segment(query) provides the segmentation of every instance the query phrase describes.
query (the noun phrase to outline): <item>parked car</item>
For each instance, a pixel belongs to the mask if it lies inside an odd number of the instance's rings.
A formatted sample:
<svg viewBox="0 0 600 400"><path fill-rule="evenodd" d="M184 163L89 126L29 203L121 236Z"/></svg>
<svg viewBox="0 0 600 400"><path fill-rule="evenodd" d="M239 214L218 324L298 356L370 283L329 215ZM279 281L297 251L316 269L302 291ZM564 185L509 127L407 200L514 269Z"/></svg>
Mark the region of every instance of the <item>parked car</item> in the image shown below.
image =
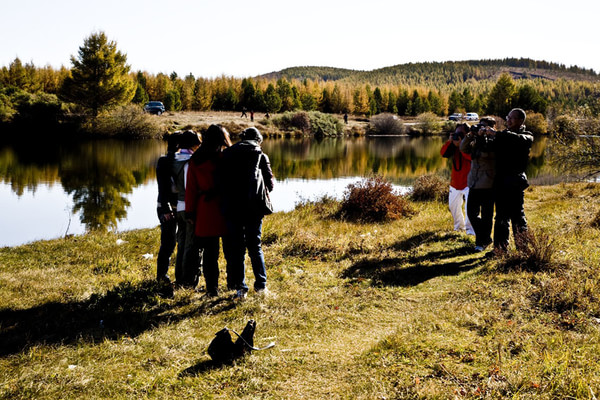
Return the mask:
<svg viewBox="0 0 600 400"><path fill-rule="evenodd" d="M454 113L449 116L449 120L454 121L459 121L463 119L463 117L462 113Z"/></svg>
<svg viewBox="0 0 600 400"><path fill-rule="evenodd" d="M469 121L478 121L479 119L479 115L477 113L469 112L470 113L466 113L466 120Z"/></svg>
<svg viewBox="0 0 600 400"><path fill-rule="evenodd" d="M144 106L144 111L153 114L160 115L165 112L165 108L163 103L159 101L153 101L146 103Z"/></svg>

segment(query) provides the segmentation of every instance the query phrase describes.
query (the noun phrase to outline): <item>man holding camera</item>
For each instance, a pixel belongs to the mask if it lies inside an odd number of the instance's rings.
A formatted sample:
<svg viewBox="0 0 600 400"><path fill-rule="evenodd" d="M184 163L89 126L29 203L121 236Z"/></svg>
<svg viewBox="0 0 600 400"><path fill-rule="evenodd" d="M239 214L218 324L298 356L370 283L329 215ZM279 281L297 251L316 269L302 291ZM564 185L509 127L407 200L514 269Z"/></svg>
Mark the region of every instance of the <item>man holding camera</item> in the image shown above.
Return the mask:
<svg viewBox="0 0 600 400"><path fill-rule="evenodd" d="M483 117L478 124L471 126L469 132L460 143L460 150L464 153L471 155L471 168L468 177L469 194L467 206L467 215L474 229L476 238L475 251L479 252L484 250L492 241L491 235L493 222L494 208L494 193L493 189L495 173L495 155L491 149L493 137L486 132L495 126L496 122L492 117Z"/></svg>
<svg viewBox="0 0 600 400"><path fill-rule="evenodd" d="M508 247L510 231L509 222L512 226L515 243L518 249L525 245L527 238L524 234L528 230L524 209L524 190L529 186L525 172L529 157L530 150L533 142L533 135L525 129L524 123L526 118L525 112L520 107L511 110L506 119L506 130L498 132L492 129L487 130L488 135L494 138L493 143L491 147L495 154L496 160L496 175L494 183L496 208L496 215L494 229L494 249L496 253L501 253L506 251Z"/></svg>
<svg viewBox="0 0 600 400"><path fill-rule="evenodd" d="M474 235L474 231L466 211L463 214L463 206L466 210L466 206L469 195L469 188L467 184L467 179L471 166L471 156L460 151L459 146L461 141L469 131L469 126L466 124L457 124L454 134L452 133L450 139L441 147L441 156L452 159L451 181L449 195L449 208L454 220L454 230L459 231L466 231L467 234Z"/></svg>

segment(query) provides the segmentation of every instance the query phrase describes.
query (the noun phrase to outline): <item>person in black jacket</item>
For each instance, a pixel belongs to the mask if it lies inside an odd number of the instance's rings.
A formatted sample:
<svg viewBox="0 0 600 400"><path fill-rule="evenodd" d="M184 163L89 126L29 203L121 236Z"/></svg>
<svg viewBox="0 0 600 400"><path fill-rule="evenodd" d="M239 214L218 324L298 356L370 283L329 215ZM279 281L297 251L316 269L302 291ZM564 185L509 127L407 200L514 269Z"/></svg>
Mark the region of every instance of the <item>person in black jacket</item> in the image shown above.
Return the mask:
<svg viewBox="0 0 600 400"><path fill-rule="evenodd" d="M159 158L156 167L156 172L158 188L158 196L157 213L161 228L160 247L157 259L157 281L161 282L170 283L170 279L168 273L170 258L174 251L176 244L176 240L177 224L176 220L177 204L177 193L174 189L174 182L171 174L172 164L179 147L180 132L176 132L165 136L167 143L167 153Z"/></svg>
<svg viewBox="0 0 600 400"><path fill-rule="evenodd" d="M262 223L265 213L257 196L257 188L262 180L269 193L273 190L274 180L268 156L262 152L260 145L262 141L262 136L256 128L252 127L244 130L240 135L241 141L223 151L223 158L220 183L223 196L223 205L227 228L227 244L224 250L227 263L227 282L230 289L236 290L236 298L245 298L248 291L248 287L245 282L244 261L246 248L250 258L255 279L254 288L257 292L266 293L266 286L267 278L264 257L261 245Z"/></svg>
<svg viewBox="0 0 600 400"><path fill-rule="evenodd" d="M532 134L525 130L525 124L526 114L522 109L516 108L511 110L506 119L507 129L501 132L487 131L494 137L492 149L496 157L496 175L494 181L496 212L494 231L494 249L496 253L502 253L508 249L510 231L509 225L511 223L516 247L521 248L525 242L528 228L524 210L524 191L529 185L525 171L528 163L530 150L534 139Z"/></svg>

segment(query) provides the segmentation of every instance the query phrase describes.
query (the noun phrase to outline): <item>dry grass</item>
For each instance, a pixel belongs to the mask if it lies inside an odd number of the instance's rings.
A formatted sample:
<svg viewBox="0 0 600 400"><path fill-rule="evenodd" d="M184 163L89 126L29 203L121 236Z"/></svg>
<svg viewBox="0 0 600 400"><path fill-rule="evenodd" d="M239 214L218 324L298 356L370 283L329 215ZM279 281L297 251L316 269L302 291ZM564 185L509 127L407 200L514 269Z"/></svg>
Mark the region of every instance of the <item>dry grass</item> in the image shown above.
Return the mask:
<svg viewBox="0 0 600 400"><path fill-rule="evenodd" d="M330 218L338 204L330 200L303 204L291 213L276 213L265 218L264 235L270 295L264 298L251 293L246 302L234 303L227 292L217 299L205 299L202 294L178 289L173 299L161 299L153 282L155 260L146 260L142 254L157 254L158 229L111 234L98 234L0 249L0 399L103 398L322 399L427 398L592 398L600 392L599 255L600 232L588 224L600 203L599 185L574 184L531 189L526 192L526 211L532 229L553 232L557 251L551 260L565 267L540 271L499 269L498 260L471 253L472 238L451 231L451 218L443 203L414 203L418 213L409 220L380 223L355 224ZM277 347L250 355L233 366L213 368L205 351L214 334L224 326L240 330L249 318L258 321L255 342L259 347L275 339Z"/></svg>

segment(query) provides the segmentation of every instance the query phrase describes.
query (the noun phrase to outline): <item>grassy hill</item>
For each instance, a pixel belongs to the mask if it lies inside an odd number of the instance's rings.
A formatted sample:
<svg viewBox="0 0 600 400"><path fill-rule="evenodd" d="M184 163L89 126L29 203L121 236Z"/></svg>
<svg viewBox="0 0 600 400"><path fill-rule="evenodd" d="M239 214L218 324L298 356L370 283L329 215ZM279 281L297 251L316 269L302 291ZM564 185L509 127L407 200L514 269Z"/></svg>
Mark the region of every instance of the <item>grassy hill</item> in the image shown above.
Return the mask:
<svg viewBox="0 0 600 400"><path fill-rule="evenodd" d="M526 211L537 242L537 253L512 253L501 259L471 253L473 238L452 231L451 217L444 203L414 203L418 213L409 219L379 224L356 224L331 218L338 203L327 201L302 206L291 212L271 215L265 219L263 239L271 295L263 297L251 293L246 301L234 303L227 291L217 298L204 298L201 293L177 289L173 298L159 298L154 282L155 261L146 255L158 253L159 229L89 235L0 249L0 399L257 399L332 399L593 398L600 392L600 303L599 299L600 229L600 186L596 184L569 184L527 189ZM205 351L217 331L226 326L240 331L250 318L258 321L255 342L259 347L275 340L275 348L253 354L231 366L214 366Z"/></svg>

